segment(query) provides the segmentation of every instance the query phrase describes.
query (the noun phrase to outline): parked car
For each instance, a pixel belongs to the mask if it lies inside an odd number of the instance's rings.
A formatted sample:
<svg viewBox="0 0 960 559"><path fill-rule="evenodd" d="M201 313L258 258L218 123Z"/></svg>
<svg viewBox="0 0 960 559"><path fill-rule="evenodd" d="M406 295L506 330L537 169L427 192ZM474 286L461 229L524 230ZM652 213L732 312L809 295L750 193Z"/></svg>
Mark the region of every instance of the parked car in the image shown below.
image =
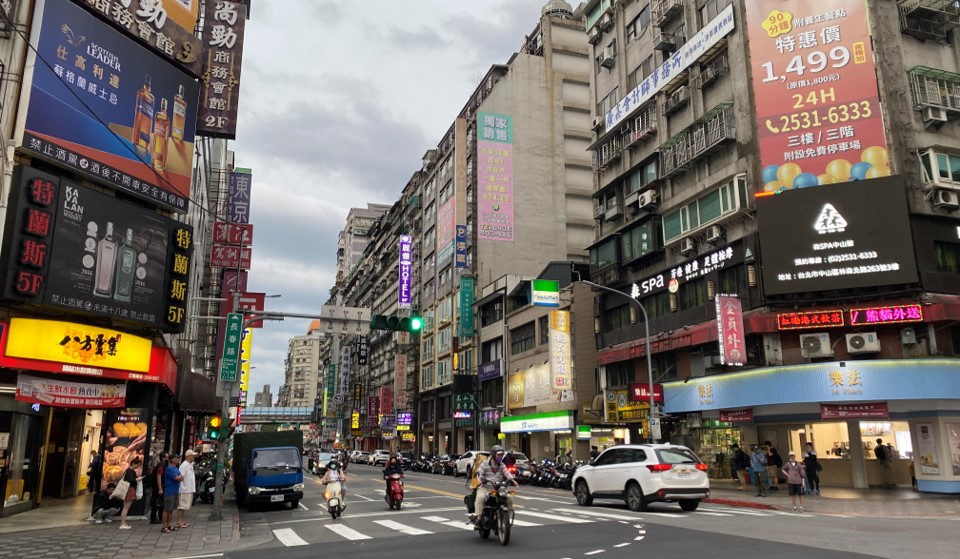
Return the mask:
<svg viewBox="0 0 960 559"><path fill-rule="evenodd" d="M442 462L441 473L444 475L455 475L455 465L460 456L459 454L449 454Z"/></svg>
<svg viewBox="0 0 960 559"><path fill-rule="evenodd" d="M325 475L328 463L334 458L333 454L326 452L319 452L313 459L311 469L311 473L320 476Z"/></svg>
<svg viewBox="0 0 960 559"><path fill-rule="evenodd" d="M457 477L461 475L470 476L472 467L477 456L479 453L485 457L489 457L489 452L473 450L474 451L469 451L461 455L456 461L454 470L454 476Z"/></svg>
<svg viewBox="0 0 960 559"><path fill-rule="evenodd" d="M368 451L359 451L358 450L353 462L360 464L368 464L368 458L370 454Z"/></svg>
<svg viewBox="0 0 960 559"><path fill-rule="evenodd" d="M620 445L609 448L574 473L572 487L576 499L581 506L590 506L595 498L624 500L631 511L645 511L649 502L677 502L684 511L695 511L701 500L710 496L710 487L707 473L708 467L688 447L666 444L643 444L639 445Z"/></svg>
<svg viewBox="0 0 960 559"><path fill-rule="evenodd" d="M385 464L389 458L391 454L389 451L378 449L369 454L367 461L368 465L376 466Z"/></svg>
<svg viewBox="0 0 960 559"><path fill-rule="evenodd" d="M414 460L414 456L412 452L400 452L398 459L402 469L406 470L410 468Z"/></svg>

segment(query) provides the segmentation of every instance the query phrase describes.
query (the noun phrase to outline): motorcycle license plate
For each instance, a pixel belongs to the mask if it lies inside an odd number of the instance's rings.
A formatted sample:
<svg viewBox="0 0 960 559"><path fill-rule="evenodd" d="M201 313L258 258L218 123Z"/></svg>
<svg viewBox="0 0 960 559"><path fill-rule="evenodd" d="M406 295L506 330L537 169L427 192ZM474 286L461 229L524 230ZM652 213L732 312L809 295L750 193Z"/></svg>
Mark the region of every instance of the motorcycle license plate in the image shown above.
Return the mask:
<svg viewBox="0 0 960 559"><path fill-rule="evenodd" d="M283 502L284 500L284 495L272 495L270 499L272 503L273 502Z"/></svg>
<svg viewBox="0 0 960 559"><path fill-rule="evenodd" d="M214 493L215 492L215 488L216 487L212 486L208 488L208 492L210 493Z"/></svg>

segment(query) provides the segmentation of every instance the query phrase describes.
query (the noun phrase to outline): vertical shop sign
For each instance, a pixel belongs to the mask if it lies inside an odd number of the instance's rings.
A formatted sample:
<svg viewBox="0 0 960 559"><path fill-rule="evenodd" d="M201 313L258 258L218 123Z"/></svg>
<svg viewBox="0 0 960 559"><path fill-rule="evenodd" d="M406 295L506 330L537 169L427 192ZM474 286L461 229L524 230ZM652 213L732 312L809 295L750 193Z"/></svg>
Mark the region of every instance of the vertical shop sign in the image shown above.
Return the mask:
<svg viewBox="0 0 960 559"><path fill-rule="evenodd" d="M5 281L2 291L4 298L25 302L38 303L42 300L47 276L54 230L55 213L60 191L57 177L23 166L17 166L14 171L9 202L4 264L6 265Z"/></svg>
<svg viewBox="0 0 960 559"><path fill-rule="evenodd" d="M742 306L739 297L727 295L716 295L716 309L718 329L718 338L720 349L721 364L728 365L743 366L746 357L745 338L743 330Z"/></svg>
<svg viewBox="0 0 960 559"><path fill-rule="evenodd" d="M186 308L186 298L188 290L193 247L193 228L185 223L172 228L170 241L168 245L171 249L169 253L167 289L165 296L166 303L164 317L168 326L177 331L182 331L188 318Z"/></svg>
<svg viewBox="0 0 960 559"><path fill-rule="evenodd" d="M379 396L368 396L367 419L367 424L370 426L376 426L379 424L380 404Z"/></svg>
<svg viewBox="0 0 960 559"><path fill-rule="evenodd" d="M460 315L458 337L463 338L468 338L474 336L475 328L474 297L475 280L471 277L462 277L460 280L460 289L459 293L460 301Z"/></svg>
<svg viewBox="0 0 960 559"><path fill-rule="evenodd" d="M477 169L478 173L478 211L477 234L479 239L506 241L514 241L514 204L513 159L514 154L511 116L481 112L478 115Z"/></svg>
<svg viewBox="0 0 960 559"><path fill-rule="evenodd" d="M412 297L412 267L413 263L412 250L412 237L409 235L401 235L399 242L399 260L398 277L399 281L398 292L398 306L401 308L410 308Z"/></svg>
<svg viewBox="0 0 960 559"><path fill-rule="evenodd" d="M791 189L888 176L890 172L866 3L862 0L837 0L827 3L796 0L747 0L746 9L761 161L765 195Z"/></svg>
<svg viewBox="0 0 960 559"><path fill-rule="evenodd" d="M252 328L248 327L244 331L242 336L240 358L240 363L241 371L238 404L238 409L246 406L247 397L249 382L251 353L252 347Z"/></svg>
<svg viewBox="0 0 960 559"><path fill-rule="evenodd" d="M252 170L245 168L236 168L230 175L230 181L228 197L227 220L232 223L241 224L245 224L249 223L249 216L251 196L252 178Z"/></svg>
<svg viewBox="0 0 960 559"><path fill-rule="evenodd" d="M358 409L362 409L362 382L353 382L353 408Z"/></svg>
<svg viewBox="0 0 960 559"><path fill-rule="evenodd" d="M398 409L403 409L407 407L407 359L405 354L399 354L395 356L394 396L395 400L395 404Z"/></svg>
<svg viewBox="0 0 960 559"><path fill-rule="evenodd" d="M571 342L570 315L569 311L561 311L557 310L549 312L549 337L548 344L551 363L550 370L551 388L555 390L572 390L573 372L573 366L571 348Z"/></svg>
<svg viewBox="0 0 960 559"><path fill-rule="evenodd" d="M237 380L237 367L240 354L241 346L242 327L243 315L239 313L228 314L225 330L225 341L221 360L220 377L222 381L233 382Z"/></svg>
<svg viewBox="0 0 960 559"><path fill-rule="evenodd" d="M197 134L205 136L235 139L237 119L245 24L247 13L246 4L223 0L207 0L204 19L203 42L204 52L201 95L197 121Z"/></svg>
<svg viewBox="0 0 960 559"><path fill-rule="evenodd" d="M385 414L392 414L394 410L394 389L384 384L380 389L380 413Z"/></svg>
<svg viewBox="0 0 960 559"><path fill-rule="evenodd" d="M455 267L460 268L467 268L467 227L464 225L456 225L455 242Z"/></svg>
<svg viewBox="0 0 960 559"><path fill-rule="evenodd" d="M925 475L929 475L940 476L939 458L934 435L933 424L929 423L917 423L918 437L918 441L917 450L920 463L920 472Z"/></svg>

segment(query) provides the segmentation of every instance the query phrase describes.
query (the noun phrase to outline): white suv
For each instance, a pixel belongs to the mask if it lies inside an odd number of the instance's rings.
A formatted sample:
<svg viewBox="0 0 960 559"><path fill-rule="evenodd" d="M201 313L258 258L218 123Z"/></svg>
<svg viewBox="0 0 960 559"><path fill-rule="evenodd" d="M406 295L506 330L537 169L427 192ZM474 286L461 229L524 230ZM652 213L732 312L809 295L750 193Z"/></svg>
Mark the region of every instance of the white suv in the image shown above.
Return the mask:
<svg viewBox="0 0 960 559"><path fill-rule="evenodd" d="M478 454L488 457L490 452L473 450L474 451L468 451L463 454L456 460L454 468L454 476L456 477L462 475L470 477L471 473L471 470Z"/></svg>
<svg viewBox="0 0 960 559"><path fill-rule="evenodd" d="M385 465L390 456L390 452L385 450L375 450L368 456L367 460L368 465L376 466L383 464Z"/></svg>
<svg viewBox="0 0 960 559"><path fill-rule="evenodd" d="M707 473L708 467L688 447L666 444L643 444L639 445L620 445L609 448L588 464L577 469L574 474L572 484L573 492L580 506L590 506L595 498L624 500L632 511L644 511L649 502L678 502L684 511L695 511L701 500L710 496L710 488Z"/></svg>

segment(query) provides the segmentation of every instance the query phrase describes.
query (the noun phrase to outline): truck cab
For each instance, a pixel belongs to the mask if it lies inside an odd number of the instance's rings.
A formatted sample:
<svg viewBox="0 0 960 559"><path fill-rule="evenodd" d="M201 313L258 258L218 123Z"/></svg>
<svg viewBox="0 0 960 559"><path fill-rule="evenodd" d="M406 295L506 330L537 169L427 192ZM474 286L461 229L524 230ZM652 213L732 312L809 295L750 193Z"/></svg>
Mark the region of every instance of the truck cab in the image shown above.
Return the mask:
<svg viewBox="0 0 960 559"><path fill-rule="evenodd" d="M267 444L259 437L248 437L247 435L262 435L259 433L235 435L234 460L235 486L238 504L245 504L248 509L256 504L279 503L290 503L292 509L298 507L304 492L302 450L297 446L280 446L276 444Z"/></svg>

